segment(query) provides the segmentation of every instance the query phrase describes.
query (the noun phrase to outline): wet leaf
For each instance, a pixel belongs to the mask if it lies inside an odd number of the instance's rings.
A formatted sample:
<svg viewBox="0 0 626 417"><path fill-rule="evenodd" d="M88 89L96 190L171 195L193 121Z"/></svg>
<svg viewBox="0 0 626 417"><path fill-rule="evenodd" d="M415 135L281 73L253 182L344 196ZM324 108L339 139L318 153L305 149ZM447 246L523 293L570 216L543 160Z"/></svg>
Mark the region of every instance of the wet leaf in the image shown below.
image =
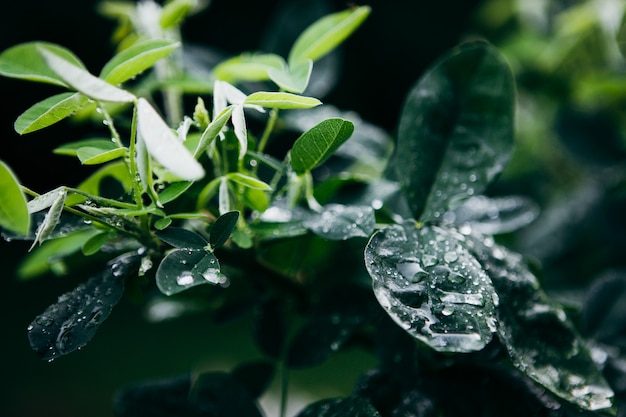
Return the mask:
<svg viewBox="0 0 626 417"><path fill-rule="evenodd" d="M50 200L50 204L45 206L50 208L49 209L41 223L39 224L35 233L35 238L32 244L31 249L47 240L59 222L64 207L67 191L65 187L59 187L59 188L40 197ZM29 211L33 207L37 200L31 200L29 203ZM33 210L33 212L41 210Z"/></svg>
<svg viewBox="0 0 626 417"><path fill-rule="evenodd" d="M27 235L30 229L30 215L27 204L26 198L21 189L20 183L11 169L4 162L0 160L0 227L22 235Z"/></svg>
<svg viewBox="0 0 626 417"><path fill-rule="evenodd" d="M355 237L363 237L368 238L376 227L373 207L363 206L352 206L331 204L324 207L324 211L315 214L304 221L304 226L319 236L331 240L344 240Z"/></svg>
<svg viewBox="0 0 626 417"><path fill-rule="evenodd" d="M114 149L104 149L96 147L82 147L77 150L77 156L83 165L97 165L112 161L113 160L121 158L125 156L127 152L126 148L115 147Z"/></svg>
<svg viewBox="0 0 626 417"><path fill-rule="evenodd" d="M48 98L33 105L18 117L14 124L15 131L20 134L30 133L44 128L54 124L72 115L87 103L88 98L82 94L78 93L62 93Z"/></svg>
<svg viewBox="0 0 626 417"><path fill-rule="evenodd" d="M473 250L487 270L500 297L500 304L498 310L498 334L501 341L507 349L514 365L529 377L559 397L589 411L606 410L611 408L614 394L591 356L588 348L561 306L550 300L540 287L537 279L526 265L521 256L496 244L485 245L479 237L470 241L473 246Z"/></svg>
<svg viewBox="0 0 626 417"><path fill-rule="evenodd" d="M204 250L192 249L178 249L169 253L163 258L156 272L156 282L159 289L165 295L173 295L196 286L206 284L220 285L226 283L226 278L221 274L218 260L212 253Z"/></svg>
<svg viewBox="0 0 626 417"><path fill-rule="evenodd" d="M498 303L498 298L489 278L477 260L467 249L464 236L452 230L429 225L418 228L408 221L403 225L390 226L375 233L365 248L365 261L367 269L373 280L374 292L379 302L396 323L416 338L438 351L451 352L468 352L482 349L492 339L492 335L496 330L496 315L495 308Z"/></svg>
<svg viewBox="0 0 626 417"><path fill-rule="evenodd" d="M91 340L98 328L108 316L123 294L125 279L137 273L141 257L135 254L129 253L120 256L108 263L100 274L91 278L71 291L59 297L58 301L47 309L33 321L29 327L28 335L31 346L43 359L49 361L70 353L84 346Z"/></svg>
<svg viewBox="0 0 626 417"><path fill-rule="evenodd" d="M210 229L209 242L213 250L223 245L231 235L237 224L240 215L239 211L230 211L218 217Z"/></svg>
<svg viewBox="0 0 626 417"><path fill-rule="evenodd" d="M156 232L156 236L165 242L177 248L201 249L206 248L207 242L201 235L183 228L172 227Z"/></svg>
<svg viewBox="0 0 626 417"><path fill-rule="evenodd" d="M298 413L296 417L380 417L379 413L370 403L367 399L356 397L350 397L348 398L340 398L320 400L312 404L308 405L305 409Z"/></svg>
<svg viewBox="0 0 626 417"><path fill-rule="evenodd" d="M54 153L59 155L76 156L79 149L87 147L88 148L98 148L104 150L112 150L118 147L114 142L109 139L91 138L72 142L66 143L54 149Z"/></svg>
<svg viewBox="0 0 626 417"><path fill-rule="evenodd" d="M472 195L478 195L491 183L502 170L512 150L515 94L513 77L507 64L497 49L482 41L465 43L456 48L433 65L410 91L404 104L399 124L395 166L405 194L414 217L425 221L435 219L447 211L455 208Z"/></svg>
<svg viewBox="0 0 626 417"><path fill-rule="evenodd" d="M328 159L335 151L340 146L349 139L354 129L354 125L349 121L341 118L331 118L323 121L310 129L299 137L294 144L291 150L291 165L296 173L301 174L308 172Z"/></svg>

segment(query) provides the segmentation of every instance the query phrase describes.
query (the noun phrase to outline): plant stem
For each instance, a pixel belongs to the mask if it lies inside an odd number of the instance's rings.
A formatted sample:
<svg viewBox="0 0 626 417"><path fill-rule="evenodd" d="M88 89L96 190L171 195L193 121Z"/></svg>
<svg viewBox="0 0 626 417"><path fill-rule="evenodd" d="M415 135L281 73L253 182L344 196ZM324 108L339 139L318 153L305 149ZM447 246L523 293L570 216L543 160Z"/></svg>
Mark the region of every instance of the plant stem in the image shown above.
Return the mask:
<svg viewBox="0 0 626 417"><path fill-rule="evenodd" d="M271 109L268 120L261 138L259 142L257 152L262 153L267 145L270 136L274 128L276 122L278 118L278 109Z"/></svg>
<svg viewBox="0 0 626 417"><path fill-rule="evenodd" d="M131 124L131 129L129 149L129 169L132 185L133 192L135 203L137 207L142 207L143 202L141 196L141 191L139 182L138 177L136 154L137 122L137 106L135 105L133 109L133 114Z"/></svg>

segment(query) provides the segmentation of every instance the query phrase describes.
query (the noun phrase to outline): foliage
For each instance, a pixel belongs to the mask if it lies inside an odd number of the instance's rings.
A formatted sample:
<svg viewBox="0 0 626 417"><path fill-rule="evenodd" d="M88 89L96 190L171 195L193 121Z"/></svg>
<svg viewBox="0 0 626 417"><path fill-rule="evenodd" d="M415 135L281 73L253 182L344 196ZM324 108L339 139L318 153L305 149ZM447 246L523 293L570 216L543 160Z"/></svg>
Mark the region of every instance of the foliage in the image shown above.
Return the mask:
<svg viewBox="0 0 626 417"><path fill-rule="evenodd" d="M611 312L600 306L600 294L623 285L623 277L610 277L590 295L582 310L583 322L543 288L540 266L506 245L507 235L531 224L538 215L537 204L519 195L487 196L513 155L518 74L498 48L482 39L461 43L436 60L407 93L394 137L323 102L317 66L366 21L371 9L364 5L320 16L295 38L287 56L259 51L226 58L201 74L190 71L185 63L196 58L182 40L180 24L201 5L189 0L173 0L162 6L152 2L103 4L102 12L118 21L118 51L96 76L66 47L41 41L15 45L0 54L0 75L53 85L68 90L39 101L17 118L14 128L25 135L69 119L98 121L101 136L67 143L54 151L96 169L76 187L62 186L41 194L22 185L7 165L0 161L0 221L4 238L32 241L31 250L18 271L27 280L50 272L80 275L80 258L94 259L100 270L38 315L27 330L31 346L44 360L53 361L86 346L118 302L138 289L149 303L179 303L169 319L184 320L184 311L199 311L214 320L248 314L255 324L253 335L262 360L242 363L229 371L206 370L121 388L113 407L117 416L264 415L260 402L275 379L281 381L281 415L286 413L290 372L319 365L340 351L357 347L374 355L377 366L367 370L343 398L322 398L303 407L298 416L509 415L608 415L618 413L620 370L612 342L593 332Z"/></svg>

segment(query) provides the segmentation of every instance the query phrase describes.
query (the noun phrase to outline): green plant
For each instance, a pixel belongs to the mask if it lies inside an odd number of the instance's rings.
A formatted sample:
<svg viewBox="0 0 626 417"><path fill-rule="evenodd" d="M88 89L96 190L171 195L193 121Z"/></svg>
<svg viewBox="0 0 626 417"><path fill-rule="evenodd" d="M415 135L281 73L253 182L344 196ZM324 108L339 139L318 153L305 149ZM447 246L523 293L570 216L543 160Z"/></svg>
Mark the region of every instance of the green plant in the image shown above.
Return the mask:
<svg viewBox="0 0 626 417"><path fill-rule="evenodd" d="M252 315L255 338L263 358L225 372L208 371L124 388L116 400L116 415L157 416L165 409L176 415L261 415L257 402L273 379L281 379L281 410L284 415L291 370L319 365L338 351L354 345L373 354L377 362L344 398L321 399L303 409L298 416L501 415L615 414L614 393L596 359L606 351L582 338L564 308L540 288L538 267L498 242L497 237L529 224L538 214L533 203L521 197L486 197L485 190L503 170L513 150L516 91L512 73L498 50L485 41L463 43L438 60L408 92L395 138L308 95L316 64L361 25L371 11L365 5L321 17L297 38L286 58L271 53L247 53L221 61L203 77L186 70L179 24L194 8L194 1L174 0L161 7L153 3L105 3L102 12L119 20L119 51L95 77L69 49L43 42L21 44L0 53L0 75L54 84L71 90L40 101L17 118L15 130L24 135L71 117L103 123L107 138L90 138L60 146L55 152L99 167L76 187L61 186L42 195L21 185L4 162L0 166L0 223L7 239L32 239L31 252L18 271L24 279L47 273L77 274L86 257L102 269L35 318L28 332L32 348L45 360L54 360L85 346L122 296L147 299L169 315L197 309L213 319ZM210 113L204 99L211 97Z"/></svg>

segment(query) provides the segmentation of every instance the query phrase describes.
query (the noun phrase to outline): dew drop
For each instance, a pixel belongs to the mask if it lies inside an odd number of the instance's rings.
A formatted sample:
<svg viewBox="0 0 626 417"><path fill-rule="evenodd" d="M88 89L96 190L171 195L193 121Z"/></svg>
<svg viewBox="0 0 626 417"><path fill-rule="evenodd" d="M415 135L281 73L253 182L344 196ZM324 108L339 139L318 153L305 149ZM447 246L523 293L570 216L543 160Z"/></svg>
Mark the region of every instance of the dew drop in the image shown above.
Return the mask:
<svg viewBox="0 0 626 417"><path fill-rule="evenodd" d="M177 285L186 286L193 284L194 280L193 275L190 271L186 271L182 273L176 278Z"/></svg>

